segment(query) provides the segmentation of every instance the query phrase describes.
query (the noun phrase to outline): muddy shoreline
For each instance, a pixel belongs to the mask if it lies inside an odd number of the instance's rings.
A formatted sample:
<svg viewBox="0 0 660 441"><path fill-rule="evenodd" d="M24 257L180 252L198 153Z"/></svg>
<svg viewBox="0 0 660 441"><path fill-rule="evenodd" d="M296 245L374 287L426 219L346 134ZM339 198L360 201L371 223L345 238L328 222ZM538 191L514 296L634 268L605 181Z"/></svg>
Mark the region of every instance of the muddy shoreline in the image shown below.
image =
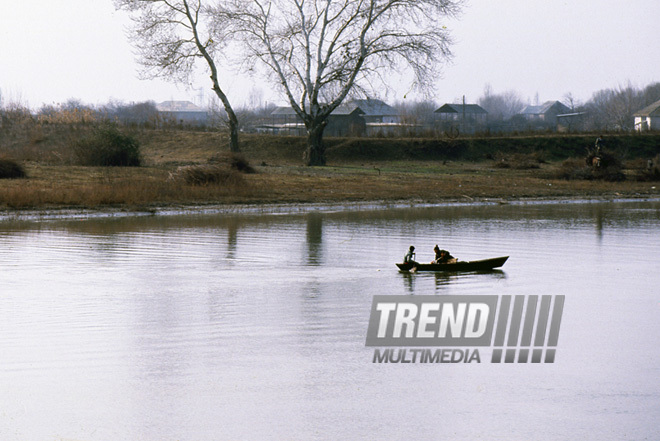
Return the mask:
<svg viewBox="0 0 660 441"><path fill-rule="evenodd" d="M11 221L31 221L35 222L65 220L83 220L117 218L157 216L190 216L223 214L232 215L272 215L301 214L316 212L371 211L393 209L463 206L554 204L580 204L642 202L660 202L660 196L633 194L631 195L615 195L517 198L473 198L469 197L453 198L431 202L418 200L407 200L389 201L383 200L352 202L294 203L240 204L174 204L145 207L102 207L96 208L72 207L33 209L0 209L0 223Z"/></svg>

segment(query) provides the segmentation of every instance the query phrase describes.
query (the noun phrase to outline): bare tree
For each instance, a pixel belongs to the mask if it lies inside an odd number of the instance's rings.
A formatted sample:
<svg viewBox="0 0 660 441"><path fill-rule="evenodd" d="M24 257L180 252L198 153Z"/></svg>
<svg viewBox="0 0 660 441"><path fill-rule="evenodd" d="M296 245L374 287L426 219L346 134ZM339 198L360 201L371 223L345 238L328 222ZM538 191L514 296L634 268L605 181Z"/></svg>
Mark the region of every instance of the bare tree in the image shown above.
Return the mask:
<svg viewBox="0 0 660 441"><path fill-rule="evenodd" d="M567 92L563 97L564 101L568 104L568 107L572 110L570 111L575 111L576 108L578 108L582 105L578 99L576 98L572 92Z"/></svg>
<svg viewBox="0 0 660 441"><path fill-rule="evenodd" d="M484 89L483 96L478 99L479 105L483 107L488 113L489 120L501 121L509 119L520 112L525 106L524 102L517 92L510 90L503 93L494 93L490 84L487 84Z"/></svg>
<svg viewBox="0 0 660 441"><path fill-rule="evenodd" d="M434 112L438 107L437 103L430 101L413 102L407 101L399 101L394 106L399 115L400 121L403 126L400 133L401 136L408 136L412 134L421 134L425 132L430 133L435 127L435 116Z"/></svg>
<svg viewBox="0 0 660 441"><path fill-rule="evenodd" d="M455 16L460 10L462 0L230 0L231 6L224 5L216 9L216 17L229 17L248 49L249 68L260 63L272 74L296 113L305 125L308 137L305 160L308 165L325 165L323 133L331 114L349 94L386 87L389 74L409 68L414 75L416 85L422 89L427 88L434 79L442 61L450 57L450 38L442 22L447 16Z"/></svg>
<svg viewBox="0 0 660 441"><path fill-rule="evenodd" d="M622 131L632 130L634 119L633 114L645 106L644 93L629 83L614 89L605 89L595 92L585 106L590 115L589 128L592 130L613 130Z"/></svg>
<svg viewBox="0 0 660 441"><path fill-rule="evenodd" d="M210 20L206 7L201 0L114 0L115 8L131 12L134 25L129 36L140 54L140 63L145 67L143 74L148 78L160 77L170 80L188 84L196 61L202 58L208 65L213 90L222 103L227 115L230 135L230 151L239 151L238 138L238 120L228 98L219 83L219 72L214 58L220 51L227 41L227 35L224 31L224 26L216 19Z"/></svg>
<svg viewBox="0 0 660 441"><path fill-rule="evenodd" d="M655 82L645 87L642 92L644 107L652 104L660 99L660 82Z"/></svg>

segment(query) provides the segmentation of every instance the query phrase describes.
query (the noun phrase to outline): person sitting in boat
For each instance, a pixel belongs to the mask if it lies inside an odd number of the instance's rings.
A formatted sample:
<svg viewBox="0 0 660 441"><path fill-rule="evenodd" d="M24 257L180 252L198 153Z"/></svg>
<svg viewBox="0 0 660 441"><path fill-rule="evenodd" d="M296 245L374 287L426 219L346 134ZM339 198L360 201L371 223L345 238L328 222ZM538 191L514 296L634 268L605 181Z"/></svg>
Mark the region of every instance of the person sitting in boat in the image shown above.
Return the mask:
<svg viewBox="0 0 660 441"><path fill-rule="evenodd" d="M433 262L439 264L443 264L456 263L457 259L452 256L451 255L447 250L437 250L436 253L436 260Z"/></svg>
<svg viewBox="0 0 660 441"><path fill-rule="evenodd" d="M434 260L430 263L437 263L437 262L441 257L440 251L441 251L438 245L436 244L433 250L434 250L435 256Z"/></svg>
<svg viewBox="0 0 660 441"><path fill-rule="evenodd" d="M417 263L414 259L415 255L415 251L414 253L415 248L414 246L410 246L408 253L404 256L404 263L410 263L414 265L417 265Z"/></svg>

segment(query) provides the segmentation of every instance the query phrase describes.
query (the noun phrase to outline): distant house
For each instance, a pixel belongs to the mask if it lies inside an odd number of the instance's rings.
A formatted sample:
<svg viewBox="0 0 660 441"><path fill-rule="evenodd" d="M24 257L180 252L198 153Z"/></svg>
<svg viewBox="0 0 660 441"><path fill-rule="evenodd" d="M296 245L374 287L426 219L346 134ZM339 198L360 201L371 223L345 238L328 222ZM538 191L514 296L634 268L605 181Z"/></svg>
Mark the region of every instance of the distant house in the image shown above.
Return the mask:
<svg viewBox="0 0 660 441"><path fill-rule="evenodd" d="M366 129L366 124L363 111L356 105L349 104L339 106L333 111L328 119L328 123L324 131L324 135L329 136L360 136L364 134ZM276 134L295 135L302 136L306 134L306 129L303 122L295 112L293 108L289 106L278 107L271 112L269 122L259 127L259 131Z"/></svg>
<svg viewBox="0 0 660 441"><path fill-rule="evenodd" d="M364 112L357 106L349 104L350 105L342 105L333 111L328 119L328 124L323 133L328 136L360 136L364 134L366 129L366 122L363 116Z"/></svg>
<svg viewBox="0 0 660 441"><path fill-rule="evenodd" d="M305 132L305 126L291 106L277 106L270 114L270 118L257 128L257 131L275 134L290 135L295 135L302 136Z"/></svg>
<svg viewBox="0 0 660 441"><path fill-rule="evenodd" d="M207 124L209 119L208 112L197 106L193 103L188 101L166 101L155 105L160 117L164 122L169 123L185 125L194 125L198 126Z"/></svg>
<svg viewBox="0 0 660 441"><path fill-rule="evenodd" d="M473 132L479 127L484 125L487 121L488 112L480 106L476 104L451 104L447 103L434 111L441 128L445 129L450 126L454 128L460 128L466 132Z"/></svg>
<svg viewBox="0 0 660 441"><path fill-rule="evenodd" d="M347 104L358 107L365 113L362 115L367 124L374 123L398 123L400 120L399 114L396 109L382 101L377 99L356 99L349 102Z"/></svg>
<svg viewBox="0 0 660 441"><path fill-rule="evenodd" d="M570 113L571 109L559 101L548 101L543 104L534 106L530 105L524 108L520 113L525 119L531 122L540 122L548 126L557 126L558 122L558 115L565 115Z"/></svg>
<svg viewBox="0 0 660 441"><path fill-rule="evenodd" d="M364 112L363 117L366 123L366 134L371 135L397 133L409 126L402 123L400 114L395 108L378 99L356 99L351 101L347 104L359 107Z"/></svg>
<svg viewBox="0 0 660 441"><path fill-rule="evenodd" d="M634 118L634 128L639 131L660 130L660 100L633 114Z"/></svg>
<svg viewBox="0 0 660 441"><path fill-rule="evenodd" d="M565 132L578 131L583 129L587 116L587 112L570 112L572 113L560 114L557 115L557 131L561 132Z"/></svg>

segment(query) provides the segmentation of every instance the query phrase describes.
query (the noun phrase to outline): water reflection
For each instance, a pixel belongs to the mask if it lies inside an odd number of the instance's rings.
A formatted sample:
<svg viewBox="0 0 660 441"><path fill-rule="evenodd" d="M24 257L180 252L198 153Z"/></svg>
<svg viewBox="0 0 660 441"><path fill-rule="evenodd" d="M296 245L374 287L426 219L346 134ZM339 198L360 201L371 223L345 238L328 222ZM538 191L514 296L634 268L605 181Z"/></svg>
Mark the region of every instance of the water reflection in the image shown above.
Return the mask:
<svg viewBox="0 0 660 441"><path fill-rule="evenodd" d="M323 250L323 215L320 213L309 213L307 216L306 230L307 252L308 250L307 261L307 265L316 266L323 264L322 254Z"/></svg>
<svg viewBox="0 0 660 441"><path fill-rule="evenodd" d="M400 271L401 276L404 283L404 286L408 294L414 294L414 281L415 281L413 273L411 273L407 271Z"/></svg>
<svg viewBox="0 0 660 441"><path fill-rule="evenodd" d="M603 207L599 205L594 208L594 212L595 224L597 236L599 243L603 240L604 227L605 213Z"/></svg>
<svg viewBox="0 0 660 441"><path fill-rule="evenodd" d="M226 257L228 260L232 260L236 257L236 253L238 241L238 234L240 223L238 219L234 217L232 217L227 220L227 252Z"/></svg>
<svg viewBox="0 0 660 441"><path fill-rule="evenodd" d="M509 433L526 420L520 439L583 438L614 439L652 439L660 416L658 374L660 318L656 288L660 280L656 261L660 203L629 203L440 207L396 210L278 215L212 215L45 222L11 222L0 224L0 265L4 269L0 293L0 393L0 434L18 434L14 439L302 439L439 438L480 439L494 433ZM428 366L374 365L364 340L372 298L376 294L395 295L537 295L562 293L567 297L557 362L552 366ZM395 267L411 243L417 245L420 261L431 261L433 244L439 243L464 261L511 254L502 270L466 273L405 273ZM430 420L444 422L439 429L427 424Z"/></svg>
<svg viewBox="0 0 660 441"><path fill-rule="evenodd" d="M452 284L461 283L468 283L472 284L483 283L492 283L502 281L507 278L505 271L497 269L485 271L457 272L421 272L399 271L399 274L403 282L403 286L407 294L416 294L415 284L417 280L425 280L433 276L435 287L434 294L449 294L448 290ZM429 294L426 292L419 292L418 294Z"/></svg>

